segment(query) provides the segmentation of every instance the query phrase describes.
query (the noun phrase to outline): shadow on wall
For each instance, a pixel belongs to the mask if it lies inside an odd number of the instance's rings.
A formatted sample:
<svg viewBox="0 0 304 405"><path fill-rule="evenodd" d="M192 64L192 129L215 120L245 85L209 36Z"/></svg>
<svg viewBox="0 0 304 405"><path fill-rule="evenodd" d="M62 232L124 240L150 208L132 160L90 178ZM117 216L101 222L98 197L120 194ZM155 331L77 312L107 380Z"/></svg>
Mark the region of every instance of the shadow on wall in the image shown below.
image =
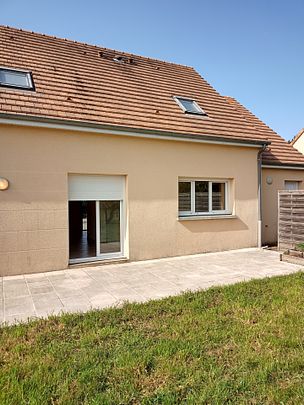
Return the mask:
<svg viewBox="0 0 304 405"><path fill-rule="evenodd" d="M240 218L235 218L212 219L190 220L183 220L179 223L189 231L193 233L212 232L222 232L241 231L248 230L248 226Z"/></svg>

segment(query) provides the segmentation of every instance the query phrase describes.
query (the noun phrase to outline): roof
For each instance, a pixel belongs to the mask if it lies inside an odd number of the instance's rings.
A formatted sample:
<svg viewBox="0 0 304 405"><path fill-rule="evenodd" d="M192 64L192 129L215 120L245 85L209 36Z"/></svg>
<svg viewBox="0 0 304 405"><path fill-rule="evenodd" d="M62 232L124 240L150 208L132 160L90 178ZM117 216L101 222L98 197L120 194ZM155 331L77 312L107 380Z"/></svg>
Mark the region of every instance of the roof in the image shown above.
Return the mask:
<svg viewBox="0 0 304 405"><path fill-rule="evenodd" d="M0 87L0 114L4 115L67 120L74 122L100 124L140 130L164 131L174 134L183 134L189 136L206 136L234 141L239 140L256 143L266 142L264 137L257 132L253 125L249 122L199 75L193 68L95 46L8 27L0 26L0 58L1 66L31 70L35 85L35 91L26 91ZM174 100L172 96L181 96L193 99L203 108L208 117L185 114ZM128 63L118 63L113 60L118 54L128 58Z"/></svg>
<svg viewBox="0 0 304 405"><path fill-rule="evenodd" d="M297 140L303 135L304 135L304 128L302 128L294 137L291 141L290 144L293 145L294 145Z"/></svg>
<svg viewBox="0 0 304 405"><path fill-rule="evenodd" d="M289 143L246 108L233 98L229 97L225 97L228 102L250 123L256 128L261 137L265 137L271 141L270 145L267 149L262 155L263 164L270 165L304 165L304 155L294 148L291 143Z"/></svg>
<svg viewBox="0 0 304 405"><path fill-rule="evenodd" d="M0 116L42 120L48 119L59 120L84 126L101 125L124 129L151 131L160 131L167 134L179 134L185 137L202 137L208 139L225 139L231 142L244 142L262 144L271 141L271 145L263 155L263 163L274 165L304 165L304 156L248 110L234 99L222 96L191 67L171 63L96 46L4 26L0 26L0 54L1 66L28 70L32 72L36 91L28 91L17 89L0 87ZM207 114L207 117L185 114L174 100L173 95L194 99ZM118 55L126 58L126 64L113 61Z"/></svg>

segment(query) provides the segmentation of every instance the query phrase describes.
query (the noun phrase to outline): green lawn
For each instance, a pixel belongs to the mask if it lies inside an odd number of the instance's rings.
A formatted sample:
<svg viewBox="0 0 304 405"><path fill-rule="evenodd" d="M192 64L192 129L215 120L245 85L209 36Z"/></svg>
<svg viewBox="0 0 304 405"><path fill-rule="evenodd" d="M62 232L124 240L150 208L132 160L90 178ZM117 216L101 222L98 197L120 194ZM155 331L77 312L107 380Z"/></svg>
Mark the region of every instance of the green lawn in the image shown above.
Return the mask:
<svg viewBox="0 0 304 405"><path fill-rule="evenodd" d="M142 304L128 304L122 308L91 312L84 315L68 315L17 326L0 328L0 404L38 404L177 404L304 404L304 272L288 276L254 281L197 293L187 293L181 296Z"/></svg>

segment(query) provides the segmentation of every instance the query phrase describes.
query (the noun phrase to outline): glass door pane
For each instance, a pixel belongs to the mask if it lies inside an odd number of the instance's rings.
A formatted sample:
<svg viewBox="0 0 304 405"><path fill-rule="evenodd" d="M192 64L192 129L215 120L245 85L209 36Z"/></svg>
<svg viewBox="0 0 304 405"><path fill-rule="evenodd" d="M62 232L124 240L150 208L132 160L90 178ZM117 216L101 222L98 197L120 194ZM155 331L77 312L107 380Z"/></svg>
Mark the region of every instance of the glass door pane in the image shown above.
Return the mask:
<svg viewBox="0 0 304 405"><path fill-rule="evenodd" d="M105 254L119 252L121 251L120 228L120 201L99 201L100 233L100 255Z"/></svg>

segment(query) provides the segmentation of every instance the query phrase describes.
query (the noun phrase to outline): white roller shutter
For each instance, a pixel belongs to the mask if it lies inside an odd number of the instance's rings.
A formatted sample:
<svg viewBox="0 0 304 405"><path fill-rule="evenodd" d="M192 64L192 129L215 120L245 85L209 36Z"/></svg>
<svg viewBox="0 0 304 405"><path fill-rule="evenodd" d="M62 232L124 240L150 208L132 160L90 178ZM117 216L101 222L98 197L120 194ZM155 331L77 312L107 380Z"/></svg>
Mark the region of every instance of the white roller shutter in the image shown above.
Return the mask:
<svg viewBox="0 0 304 405"><path fill-rule="evenodd" d="M80 175L72 174L68 176L68 193L70 201L77 200L124 200L125 176L121 176L87 175Z"/></svg>

